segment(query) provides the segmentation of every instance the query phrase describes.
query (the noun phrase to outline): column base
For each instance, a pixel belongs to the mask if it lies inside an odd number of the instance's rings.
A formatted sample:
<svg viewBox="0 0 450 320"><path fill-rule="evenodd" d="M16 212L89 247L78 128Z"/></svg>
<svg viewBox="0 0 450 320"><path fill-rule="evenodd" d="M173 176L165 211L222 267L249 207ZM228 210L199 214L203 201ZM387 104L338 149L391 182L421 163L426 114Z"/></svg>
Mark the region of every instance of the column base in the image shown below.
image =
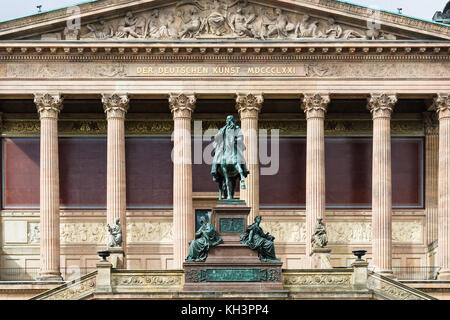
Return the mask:
<svg viewBox="0 0 450 320"><path fill-rule="evenodd" d="M450 269L443 269L439 271L438 274L437 280L450 280Z"/></svg>
<svg viewBox="0 0 450 320"><path fill-rule="evenodd" d="M41 272L37 278L38 281L57 281L62 282L64 281L60 272Z"/></svg>

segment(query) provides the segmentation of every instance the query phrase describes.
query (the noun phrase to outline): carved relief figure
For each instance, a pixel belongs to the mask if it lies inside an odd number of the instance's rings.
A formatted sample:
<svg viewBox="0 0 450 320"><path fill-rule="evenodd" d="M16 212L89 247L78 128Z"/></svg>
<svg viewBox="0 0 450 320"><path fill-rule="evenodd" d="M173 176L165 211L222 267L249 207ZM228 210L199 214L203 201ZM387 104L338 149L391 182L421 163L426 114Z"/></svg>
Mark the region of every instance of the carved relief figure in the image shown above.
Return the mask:
<svg viewBox="0 0 450 320"><path fill-rule="evenodd" d="M109 238L108 247L111 248L117 247L121 247L122 243L122 228L120 224L120 220L118 217L115 221L115 225L114 223L111 227L109 224L107 226L109 234Z"/></svg>
<svg viewBox="0 0 450 320"><path fill-rule="evenodd" d="M66 27L63 32L65 36L65 40L78 40L79 30L80 29L75 29Z"/></svg>
<svg viewBox="0 0 450 320"><path fill-rule="evenodd" d="M251 16L247 18L243 15L243 9L239 7L238 7L236 11L236 14L232 16L231 22L230 24L232 28L234 33L239 36L242 36L255 37L255 32L254 34L253 28L250 24L253 22L256 17L255 15Z"/></svg>
<svg viewBox="0 0 450 320"><path fill-rule="evenodd" d="M145 18L141 17L135 17L133 13L130 10L123 19L119 23L118 29L116 33L116 37L121 38L127 38L129 37L140 38L145 36L145 31L146 23Z"/></svg>
<svg viewBox="0 0 450 320"><path fill-rule="evenodd" d="M210 248L218 245L223 242L222 238L218 236L214 227L208 222L206 222L206 217L201 217L200 222L201 226L195 235L195 240L190 241L189 246L189 251L188 255L185 260L187 262L204 262L208 255Z"/></svg>
<svg viewBox="0 0 450 320"><path fill-rule="evenodd" d="M314 20L310 22L307 21L310 19L310 16L305 14L301 20L296 26L295 30L295 34L296 38L323 38L324 34L319 29L319 22L318 20Z"/></svg>
<svg viewBox="0 0 450 320"><path fill-rule="evenodd" d="M312 249L313 248L324 248L327 246L328 242L328 238L326 228L322 220L324 220L322 218L318 218L314 228L314 232L311 238Z"/></svg>
<svg viewBox="0 0 450 320"><path fill-rule="evenodd" d="M263 23L264 28L267 28L266 36L270 38L270 37L277 36L280 38L287 38L289 32L294 31L295 25L289 22L288 16L280 9L276 7L275 12L275 17L269 16L265 10L263 19L266 19Z"/></svg>
<svg viewBox="0 0 450 320"><path fill-rule="evenodd" d="M343 29L336 21L333 17L329 17L328 20L329 26L327 27L326 34L328 39L341 39L341 38L346 40L349 39L362 39L366 36L362 34L357 31L350 29L344 31Z"/></svg>
<svg viewBox="0 0 450 320"><path fill-rule="evenodd" d="M206 21L202 21L198 12L197 8L193 7L189 9L189 13L190 17L186 18L185 16L185 12L183 11L179 11L179 15L182 20L181 30L179 35L181 39L186 38L193 38L197 36L203 28L205 24Z"/></svg>
<svg viewBox="0 0 450 320"><path fill-rule="evenodd" d="M114 35L114 30L111 24L102 19L102 20L99 21L100 26L98 27L93 24L88 24L87 27L90 31L89 33L84 36L84 38L93 38L102 40L105 39L109 39L113 37Z"/></svg>
<svg viewBox="0 0 450 320"><path fill-rule="evenodd" d="M160 38L161 36L161 29L159 25L159 9L155 9L151 11L151 14L146 28L147 30L147 34L149 38Z"/></svg>
<svg viewBox="0 0 450 320"><path fill-rule="evenodd" d="M225 23L227 20L227 14L228 8L226 5L222 5L218 0L214 0L212 4L211 5L211 12L207 18L208 25L209 27L210 33L214 34L217 36L222 36L224 32Z"/></svg>
<svg viewBox="0 0 450 320"><path fill-rule="evenodd" d="M162 19L161 23L161 27L159 29L159 37L162 38L176 38L178 35L178 31L175 25L174 26L175 18L172 12L170 12Z"/></svg>

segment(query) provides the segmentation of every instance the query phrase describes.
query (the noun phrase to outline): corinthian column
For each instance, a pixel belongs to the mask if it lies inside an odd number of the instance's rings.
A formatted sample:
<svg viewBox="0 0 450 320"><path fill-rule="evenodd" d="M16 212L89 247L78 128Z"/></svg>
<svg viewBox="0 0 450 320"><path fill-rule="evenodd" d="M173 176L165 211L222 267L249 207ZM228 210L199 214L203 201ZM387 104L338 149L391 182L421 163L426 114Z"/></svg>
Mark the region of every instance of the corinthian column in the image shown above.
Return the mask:
<svg viewBox="0 0 450 320"><path fill-rule="evenodd" d="M262 95L244 94L238 93L236 99L236 108L240 115L241 122L241 126L244 136L244 141L246 148L244 155L248 169L250 172L246 179L246 190L240 189L240 199L246 202L247 206L252 207L248 219L248 223L250 224L254 222L254 218L259 214L259 173L258 140L258 116L262 106L264 99Z"/></svg>
<svg viewBox="0 0 450 320"><path fill-rule="evenodd" d="M126 175L125 142L125 117L129 107L129 98L127 95L111 94L102 94L102 101L107 120L107 212L107 223L110 225L114 224L116 219L119 218L122 229L122 248L126 251Z"/></svg>
<svg viewBox="0 0 450 320"><path fill-rule="evenodd" d="M196 99L194 94L170 94L169 99L169 104L174 120L174 138L173 161L174 166L173 185L173 269L182 269L184 261L188 254L189 245L189 241L193 240L195 232L195 219L192 198L192 171L191 148L191 117L195 107Z"/></svg>
<svg viewBox="0 0 450 320"><path fill-rule="evenodd" d="M425 192L426 196L425 201L425 205L427 224L427 240L426 244L429 245L435 242L438 238L438 179L439 157L439 122L437 117L437 113L433 112L424 112L425 128L425 163L426 167L425 172ZM428 264L432 266L436 264Z"/></svg>
<svg viewBox="0 0 450 320"><path fill-rule="evenodd" d="M59 166L58 143L58 116L62 108L63 99L60 94L55 95L45 94L36 94L34 99L40 118L41 128L40 151L40 228L41 232L40 245L40 280L62 280L60 269L60 237L59 184Z"/></svg>
<svg viewBox="0 0 450 320"><path fill-rule="evenodd" d="M439 160L438 201L438 263L440 268L438 280L450 280L450 94L438 94L434 101L434 106L438 114L439 122Z"/></svg>
<svg viewBox="0 0 450 320"><path fill-rule="evenodd" d="M372 94L368 101L368 108L371 112L373 117L373 151L372 186L372 264L375 268L375 271L384 275L392 277L392 193L391 170L391 145L390 122L394 106L397 101L396 95L378 94Z"/></svg>
<svg viewBox="0 0 450 320"><path fill-rule="evenodd" d="M306 255L307 259L310 263L310 267L312 267L313 260L309 258L312 252L311 237L314 231L314 226L318 218L325 218L325 153L324 130L324 119L330 99L329 95L323 94L305 94L302 107L306 115L307 123L306 183L306 238L307 242L306 249Z"/></svg>

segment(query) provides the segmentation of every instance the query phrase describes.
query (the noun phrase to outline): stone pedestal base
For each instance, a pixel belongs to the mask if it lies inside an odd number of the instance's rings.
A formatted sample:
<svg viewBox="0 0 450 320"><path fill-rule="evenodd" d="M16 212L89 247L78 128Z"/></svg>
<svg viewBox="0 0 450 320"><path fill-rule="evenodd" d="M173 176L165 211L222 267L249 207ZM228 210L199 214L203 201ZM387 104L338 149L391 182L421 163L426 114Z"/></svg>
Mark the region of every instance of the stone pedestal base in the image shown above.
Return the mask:
<svg viewBox="0 0 450 320"><path fill-rule="evenodd" d="M353 284L356 289L361 290L366 290L367 288L368 268L368 264L366 261L362 260L361 261L357 260L356 261L351 264L353 265L351 265L354 270L353 277Z"/></svg>
<svg viewBox="0 0 450 320"><path fill-rule="evenodd" d="M119 247L117 248L108 248L108 250L110 253L112 268L117 269L123 269L125 268L124 261L124 252L123 248Z"/></svg>
<svg viewBox="0 0 450 320"><path fill-rule="evenodd" d="M278 291L283 290L281 278L281 271L282 263L264 263L260 262L256 263L207 263L197 262L195 263L184 263L183 267L185 272L185 284L183 290L188 291L231 291L235 292L242 291Z"/></svg>
<svg viewBox="0 0 450 320"><path fill-rule="evenodd" d="M331 249L325 248L314 248L310 255L313 270L314 269L332 269L330 258Z"/></svg>
<svg viewBox="0 0 450 320"><path fill-rule="evenodd" d="M215 227L218 234L223 240L223 243L211 249L205 262L184 262L183 267L185 274L185 280L184 291L231 291L235 292L254 291L282 291L283 289L281 278L282 266L281 262L270 263L260 262L257 251L252 250L246 245L240 243L240 235L245 232L247 225L247 218L250 212L250 208L245 205L242 201L221 201L213 210L211 217L211 222Z"/></svg>
<svg viewBox="0 0 450 320"><path fill-rule="evenodd" d="M110 262L106 261L101 261L96 264L97 269L96 286L96 292L103 293L108 293L112 292L111 279L111 273L112 265Z"/></svg>

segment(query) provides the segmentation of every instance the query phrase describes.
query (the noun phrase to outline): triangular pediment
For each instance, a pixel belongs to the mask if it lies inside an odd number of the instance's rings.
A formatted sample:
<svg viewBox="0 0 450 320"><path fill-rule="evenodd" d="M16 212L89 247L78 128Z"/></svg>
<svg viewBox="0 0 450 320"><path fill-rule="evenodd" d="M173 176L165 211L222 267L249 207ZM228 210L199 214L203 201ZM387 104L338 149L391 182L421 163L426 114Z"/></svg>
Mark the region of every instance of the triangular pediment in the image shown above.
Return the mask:
<svg viewBox="0 0 450 320"><path fill-rule="evenodd" d="M302 41L333 40L342 41L355 40L450 40L450 26L411 18L334 0L192 0L167 1L157 0L100 0L73 7L0 23L0 40L114 40L119 41L142 40L261 40L281 40Z"/></svg>

